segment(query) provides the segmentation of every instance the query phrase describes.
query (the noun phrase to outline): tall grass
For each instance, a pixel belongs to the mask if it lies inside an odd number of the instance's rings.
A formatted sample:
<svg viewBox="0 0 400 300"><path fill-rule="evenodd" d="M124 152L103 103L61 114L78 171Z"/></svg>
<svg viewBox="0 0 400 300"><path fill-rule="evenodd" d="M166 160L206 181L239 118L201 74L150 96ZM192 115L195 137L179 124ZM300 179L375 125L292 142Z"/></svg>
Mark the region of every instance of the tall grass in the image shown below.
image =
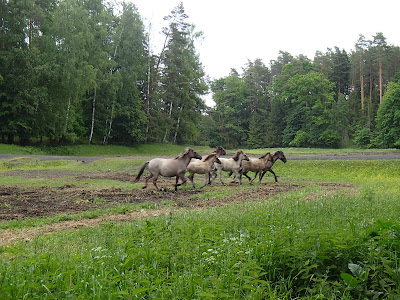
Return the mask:
<svg viewBox="0 0 400 300"><path fill-rule="evenodd" d="M400 161L289 161L285 164L278 161L274 167L280 181L349 183L355 186L349 190L337 189L329 192L316 185L307 185L306 189L279 195L269 200L198 211L164 215L143 220L121 223L109 222L99 227L39 236L31 242L8 245L0 249L0 298L25 299L134 299L224 299L285 299L298 298L321 299L387 298L394 299L400 295L400 261L397 254L400 250L399 194L400 178ZM273 181L270 176L265 181Z"/></svg>

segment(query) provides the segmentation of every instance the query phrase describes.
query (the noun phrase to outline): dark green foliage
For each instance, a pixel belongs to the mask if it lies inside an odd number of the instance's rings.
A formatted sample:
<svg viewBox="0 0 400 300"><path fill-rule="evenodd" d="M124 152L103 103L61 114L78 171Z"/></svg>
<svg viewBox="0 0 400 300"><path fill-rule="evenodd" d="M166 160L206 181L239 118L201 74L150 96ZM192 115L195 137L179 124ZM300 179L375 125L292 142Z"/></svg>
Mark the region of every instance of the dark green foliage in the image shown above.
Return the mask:
<svg viewBox="0 0 400 300"><path fill-rule="evenodd" d="M377 116L377 121L379 132L381 139L380 139L385 147L400 147L400 83L390 82L388 86L387 92L385 94L382 105L379 108Z"/></svg>

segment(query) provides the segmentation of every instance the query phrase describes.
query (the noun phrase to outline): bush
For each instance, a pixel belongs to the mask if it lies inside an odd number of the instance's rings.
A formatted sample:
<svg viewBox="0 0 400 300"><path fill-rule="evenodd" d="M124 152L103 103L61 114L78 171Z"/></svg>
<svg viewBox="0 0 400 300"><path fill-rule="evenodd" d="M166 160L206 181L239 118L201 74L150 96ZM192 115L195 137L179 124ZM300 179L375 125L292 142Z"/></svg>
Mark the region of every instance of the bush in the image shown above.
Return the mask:
<svg viewBox="0 0 400 300"><path fill-rule="evenodd" d="M309 141L309 135L307 132L300 130L296 132L296 136L295 137L289 144L290 146L299 147L305 147L308 145Z"/></svg>
<svg viewBox="0 0 400 300"><path fill-rule="evenodd" d="M339 134L335 131L331 129L327 129L321 134L318 140L322 145L322 146L330 148L339 148L342 140Z"/></svg>
<svg viewBox="0 0 400 300"><path fill-rule="evenodd" d="M355 131L354 136L354 142L358 147L365 148L371 148L372 144L373 136L373 134L369 128L361 127L360 127Z"/></svg>

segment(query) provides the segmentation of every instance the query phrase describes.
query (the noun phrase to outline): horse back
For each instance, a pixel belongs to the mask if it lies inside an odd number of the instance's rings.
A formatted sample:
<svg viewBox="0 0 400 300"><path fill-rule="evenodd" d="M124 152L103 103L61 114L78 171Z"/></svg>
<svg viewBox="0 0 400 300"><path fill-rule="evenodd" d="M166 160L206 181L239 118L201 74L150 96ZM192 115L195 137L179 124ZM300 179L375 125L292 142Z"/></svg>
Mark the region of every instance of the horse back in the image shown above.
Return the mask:
<svg viewBox="0 0 400 300"><path fill-rule="evenodd" d="M185 172L186 170L186 166L183 161L177 159L173 159L155 158L156 159L152 159L149 163L149 169L152 174L158 174L165 177L172 177Z"/></svg>

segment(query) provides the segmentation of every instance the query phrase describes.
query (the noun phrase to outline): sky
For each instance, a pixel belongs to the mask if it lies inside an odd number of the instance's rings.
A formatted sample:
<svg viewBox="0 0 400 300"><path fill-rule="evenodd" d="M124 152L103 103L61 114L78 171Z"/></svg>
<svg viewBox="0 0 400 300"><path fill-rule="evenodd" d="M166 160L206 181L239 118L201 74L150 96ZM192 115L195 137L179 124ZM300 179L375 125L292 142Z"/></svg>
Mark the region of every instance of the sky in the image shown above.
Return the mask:
<svg viewBox="0 0 400 300"><path fill-rule="evenodd" d="M336 46L349 52L353 49L361 33L368 39L372 39L377 32L382 32L387 39L387 43L400 46L399 14L400 8L400 0L337 0L333 1L319 0L245 0L128 0L135 4L146 26L151 23L151 38L153 42L154 55L158 53L163 41L161 30L162 26L167 26L162 17L169 15L172 9L182 2L186 13L188 17L187 22L196 25L196 31L203 31L203 39L196 44L196 50L199 55L205 71L211 80L228 76L231 68L235 68L240 74L249 60L253 61L259 57L267 67L270 61L277 59L280 50L289 52L292 56L304 55L313 60L316 51L326 52L328 48L332 48Z"/></svg>

